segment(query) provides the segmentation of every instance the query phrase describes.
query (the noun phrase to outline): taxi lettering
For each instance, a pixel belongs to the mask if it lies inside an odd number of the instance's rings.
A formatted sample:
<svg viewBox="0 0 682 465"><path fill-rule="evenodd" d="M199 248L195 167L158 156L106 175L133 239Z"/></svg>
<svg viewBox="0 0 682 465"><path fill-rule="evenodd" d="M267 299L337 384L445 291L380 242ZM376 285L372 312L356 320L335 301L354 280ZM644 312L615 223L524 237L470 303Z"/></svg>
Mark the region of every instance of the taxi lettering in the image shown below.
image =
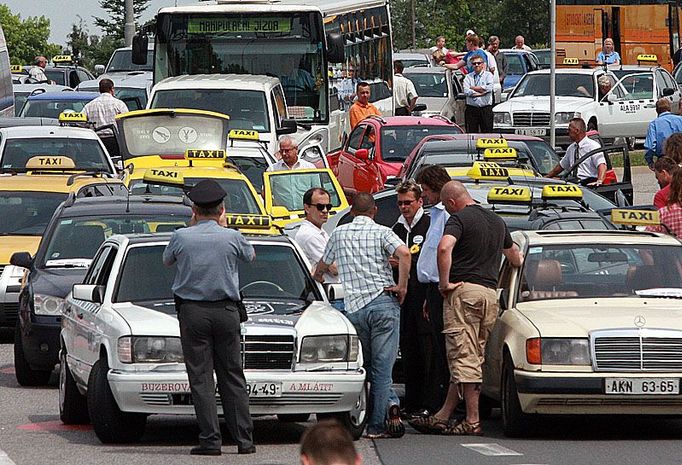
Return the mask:
<svg viewBox="0 0 682 465"><path fill-rule="evenodd" d="M225 158L225 150L187 150L186 154L187 158L205 159Z"/></svg>
<svg viewBox="0 0 682 465"><path fill-rule="evenodd" d="M613 222L620 224L632 224L637 225L660 224L660 219L658 211L617 209L613 209L611 212Z"/></svg>
<svg viewBox="0 0 682 465"><path fill-rule="evenodd" d="M491 147L505 147L508 145L506 140L502 138L478 138L476 145L478 148Z"/></svg>
<svg viewBox="0 0 682 465"><path fill-rule="evenodd" d="M568 185L564 186L558 185L560 186L546 186L547 190L552 191L558 193L579 193L582 191L576 186L570 186Z"/></svg>
<svg viewBox="0 0 682 465"><path fill-rule="evenodd" d="M157 176L177 179L179 174L178 172L174 171L155 169L150 169L151 174L155 176Z"/></svg>
<svg viewBox="0 0 682 465"><path fill-rule="evenodd" d="M41 166L61 166L63 161L63 159L59 157L46 157L42 158L38 158L38 161Z"/></svg>
<svg viewBox="0 0 682 465"><path fill-rule="evenodd" d="M255 140L259 140L259 135L258 131L252 130L237 129L229 130L228 137L231 139Z"/></svg>
<svg viewBox="0 0 682 465"><path fill-rule="evenodd" d="M481 167L480 170L481 176L490 177L508 177L508 170L504 168L499 167L495 168Z"/></svg>
<svg viewBox="0 0 682 465"><path fill-rule="evenodd" d="M499 196L522 196L524 195L526 190L522 187L516 188L507 187L503 188L495 188L493 189L495 194Z"/></svg>
<svg viewBox="0 0 682 465"><path fill-rule="evenodd" d="M500 165L494 162L477 162L478 166L482 168L500 168Z"/></svg>
<svg viewBox="0 0 682 465"><path fill-rule="evenodd" d="M268 226L270 223L270 219L265 216L241 215L236 215L226 214L227 225L242 226Z"/></svg>

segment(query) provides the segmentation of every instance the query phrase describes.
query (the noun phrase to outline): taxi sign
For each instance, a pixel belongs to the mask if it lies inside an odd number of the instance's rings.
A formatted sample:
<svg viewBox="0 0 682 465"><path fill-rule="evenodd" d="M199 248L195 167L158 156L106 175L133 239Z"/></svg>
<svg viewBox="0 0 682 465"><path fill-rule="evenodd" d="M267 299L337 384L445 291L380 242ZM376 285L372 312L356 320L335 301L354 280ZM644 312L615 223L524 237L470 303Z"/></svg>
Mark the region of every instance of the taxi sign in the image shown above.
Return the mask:
<svg viewBox="0 0 682 465"><path fill-rule="evenodd" d="M655 210L616 209L611 209L611 222L615 224L624 225L643 226L656 225L660 225L660 218L659 211Z"/></svg>
<svg viewBox="0 0 682 465"><path fill-rule="evenodd" d="M485 160L513 160L517 159L517 152L515 148L507 147L501 148L486 148L483 155Z"/></svg>
<svg viewBox="0 0 682 465"><path fill-rule="evenodd" d="M653 54L639 54L637 57L637 61L640 62L651 62L658 63L658 59L657 55Z"/></svg>
<svg viewBox="0 0 682 465"><path fill-rule="evenodd" d="M75 163L71 158L64 156L58 156L38 155L40 156L35 156L29 159L26 164L26 168L30 170L47 169L53 169L64 170L75 169Z"/></svg>
<svg viewBox="0 0 682 465"><path fill-rule="evenodd" d="M476 149L500 148L508 147L507 139L502 138L479 138L476 142Z"/></svg>
<svg viewBox="0 0 682 465"><path fill-rule="evenodd" d="M541 196L543 200L553 199L572 200L581 200L583 197L582 189L576 185L547 185L543 187Z"/></svg>
<svg viewBox="0 0 682 465"><path fill-rule="evenodd" d="M563 64L566 65L579 65L579 59L574 57L568 57L563 59Z"/></svg>
<svg viewBox="0 0 682 465"><path fill-rule="evenodd" d="M179 170L172 168L150 168L145 171L143 178L143 181L147 183L164 184L169 184L183 186L184 184L184 177Z"/></svg>
<svg viewBox="0 0 682 465"><path fill-rule="evenodd" d="M71 55L57 55L52 58L53 63L71 63L73 60Z"/></svg>
<svg viewBox="0 0 682 465"><path fill-rule="evenodd" d="M494 180L505 179L509 176L509 172L507 168L502 168L499 164L490 162L474 162L473 166L469 170L467 174L470 178L478 180Z"/></svg>
<svg viewBox="0 0 682 465"><path fill-rule="evenodd" d="M216 150L188 149L185 153L185 159L191 160L196 159L225 159L226 155L226 151L221 149Z"/></svg>
<svg viewBox="0 0 682 465"><path fill-rule="evenodd" d="M488 193L487 200L489 204L528 204L531 202L532 198L531 190L527 187L514 186L497 187L493 187Z"/></svg>
<svg viewBox="0 0 682 465"><path fill-rule="evenodd" d="M10 69L11 73L16 74L21 74L25 72L24 67L21 65L11 65Z"/></svg>
<svg viewBox="0 0 682 465"><path fill-rule="evenodd" d="M259 135L258 131L253 130L233 129L229 131L228 136L229 139L238 140L252 140L259 141Z"/></svg>
<svg viewBox="0 0 682 465"><path fill-rule="evenodd" d="M59 122L64 123L70 122L77 123L87 123L87 117L84 113L70 112L61 112L58 118Z"/></svg>
<svg viewBox="0 0 682 465"><path fill-rule="evenodd" d="M252 229L269 229L271 226L271 217L266 215L247 215L231 214L227 213L225 217L227 223L227 227L239 229L239 228Z"/></svg>

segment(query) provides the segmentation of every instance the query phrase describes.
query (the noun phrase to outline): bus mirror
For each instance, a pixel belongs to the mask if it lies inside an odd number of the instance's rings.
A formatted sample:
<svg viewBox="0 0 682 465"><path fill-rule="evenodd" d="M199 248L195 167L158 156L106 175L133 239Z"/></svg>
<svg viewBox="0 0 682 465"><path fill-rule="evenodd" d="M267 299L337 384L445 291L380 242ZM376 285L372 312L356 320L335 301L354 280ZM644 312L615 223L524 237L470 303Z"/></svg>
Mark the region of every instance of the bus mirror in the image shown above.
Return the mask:
<svg viewBox="0 0 682 465"><path fill-rule="evenodd" d="M328 63L340 63L344 62L345 58L344 49L345 41L342 34L334 33L327 33L327 50L328 54L327 59Z"/></svg>
<svg viewBox="0 0 682 465"><path fill-rule="evenodd" d="M283 119L279 128L276 129L276 134L279 136L287 134L292 134L297 132L297 125L295 120L291 119Z"/></svg>
<svg viewBox="0 0 682 465"><path fill-rule="evenodd" d="M146 35L137 34L133 37L132 46L132 60L133 64L139 65L143 65L147 64L147 60L148 38Z"/></svg>

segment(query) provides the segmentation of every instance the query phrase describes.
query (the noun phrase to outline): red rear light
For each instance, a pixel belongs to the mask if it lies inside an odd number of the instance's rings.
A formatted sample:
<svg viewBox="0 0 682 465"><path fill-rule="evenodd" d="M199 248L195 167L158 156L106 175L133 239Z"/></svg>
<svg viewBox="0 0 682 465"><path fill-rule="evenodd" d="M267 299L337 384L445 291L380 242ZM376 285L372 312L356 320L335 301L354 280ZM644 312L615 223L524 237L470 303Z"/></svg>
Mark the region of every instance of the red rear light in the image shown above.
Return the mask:
<svg viewBox="0 0 682 465"><path fill-rule="evenodd" d="M180 159L184 159L184 154L167 154L165 155L160 155L158 156L162 159L174 159L172 160Z"/></svg>

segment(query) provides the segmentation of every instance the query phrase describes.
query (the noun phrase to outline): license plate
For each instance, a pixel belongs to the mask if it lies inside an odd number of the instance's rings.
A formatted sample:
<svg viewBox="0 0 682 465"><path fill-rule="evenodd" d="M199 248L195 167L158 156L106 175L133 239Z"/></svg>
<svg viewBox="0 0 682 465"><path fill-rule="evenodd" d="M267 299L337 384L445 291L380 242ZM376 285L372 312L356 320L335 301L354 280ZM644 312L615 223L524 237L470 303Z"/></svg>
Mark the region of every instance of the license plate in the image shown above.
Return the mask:
<svg viewBox="0 0 682 465"><path fill-rule="evenodd" d="M255 383L247 383L247 392L250 397L282 397L282 383L266 382L257 382Z"/></svg>
<svg viewBox="0 0 682 465"><path fill-rule="evenodd" d="M534 136L545 136L548 129L544 128L524 128L522 129L515 129L515 134L519 135Z"/></svg>
<svg viewBox="0 0 682 465"><path fill-rule="evenodd" d="M679 379L655 378L605 378L605 394L645 395L658 394L658 395L679 394Z"/></svg>

